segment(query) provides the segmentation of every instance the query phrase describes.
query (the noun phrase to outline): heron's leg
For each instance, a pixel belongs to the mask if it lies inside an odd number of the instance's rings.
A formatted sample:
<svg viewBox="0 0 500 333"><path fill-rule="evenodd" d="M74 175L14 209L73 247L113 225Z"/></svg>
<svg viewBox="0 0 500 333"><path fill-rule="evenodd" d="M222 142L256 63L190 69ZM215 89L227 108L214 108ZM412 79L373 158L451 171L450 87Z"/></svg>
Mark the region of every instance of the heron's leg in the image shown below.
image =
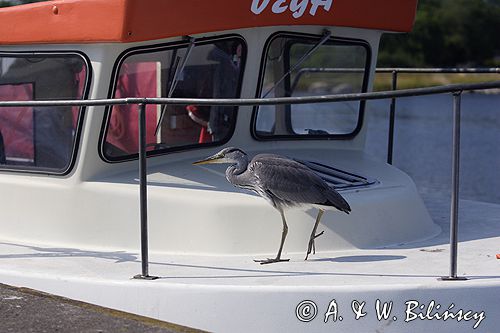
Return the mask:
<svg viewBox="0 0 500 333"><path fill-rule="evenodd" d="M313 252L314 255L315 253L315 244L314 240L325 232L323 231L318 234L316 234L317 228L324 212L324 210L323 209L319 209L318 213L313 229L311 233L307 251L306 255L305 260L307 260L310 253Z"/></svg>
<svg viewBox="0 0 500 333"><path fill-rule="evenodd" d="M281 259L281 255L285 240L288 232L288 228L284 213L282 210L279 210L282 218L283 226L281 241L279 249L276 258L272 259L260 260L255 260L253 261L258 262L262 265L263 264L267 264L277 262L282 262L291 260L289 259Z"/></svg>

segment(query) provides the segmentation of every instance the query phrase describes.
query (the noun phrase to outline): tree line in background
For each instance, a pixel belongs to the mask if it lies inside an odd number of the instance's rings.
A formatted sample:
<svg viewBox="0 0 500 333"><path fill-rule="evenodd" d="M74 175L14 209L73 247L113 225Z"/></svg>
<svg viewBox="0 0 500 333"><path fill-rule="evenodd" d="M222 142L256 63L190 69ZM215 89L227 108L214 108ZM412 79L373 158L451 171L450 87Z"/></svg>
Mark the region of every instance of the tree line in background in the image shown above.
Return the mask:
<svg viewBox="0 0 500 333"><path fill-rule="evenodd" d="M386 34L382 37L378 65L380 67L437 67L474 66L500 66L500 39L496 34L500 32L500 0L419 0L419 4L414 28L412 32L407 34ZM42 0L0 0L0 7L36 2Z"/></svg>
<svg viewBox="0 0 500 333"><path fill-rule="evenodd" d="M419 0L417 15L413 32L406 34L385 34L381 39L378 67L437 67L474 66L500 66L500 39L497 35L500 31L500 0Z"/></svg>

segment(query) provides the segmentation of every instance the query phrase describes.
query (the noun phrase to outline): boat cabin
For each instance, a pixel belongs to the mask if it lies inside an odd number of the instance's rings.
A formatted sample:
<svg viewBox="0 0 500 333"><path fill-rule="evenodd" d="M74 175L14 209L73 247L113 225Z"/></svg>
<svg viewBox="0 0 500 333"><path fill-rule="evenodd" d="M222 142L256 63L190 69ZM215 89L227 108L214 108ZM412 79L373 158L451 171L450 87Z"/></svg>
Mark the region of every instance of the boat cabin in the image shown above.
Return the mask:
<svg viewBox="0 0 500 333"><path fill-rule="evenodd" d="M138 97L207 98L211 99L308 96L371 91L381 32L407 32L413 27L417 0L317 0L287 1L265 0L241 1L83 0L45 2L0 9L0 100L75 100ZM192 166L192 162L227 146L239 147L251 155L262 152L278 153L306 162L342 194L351 205L352 215L328 210L323 220L324 236L317 240L318 252L352 248L372 248L429 237L437 232L410 178L394 167L372 160L364 149L366 129L364 101L312 104L249 106L146 105L150 244L151 252L214 255L254 255L275 252L280 231L279 215L261 198L234 188L224 178L224 168ZM2 238L22 241L80 248L107 248L136 251L139 245L138 164L138 105L123 104L104 106L63 106L1 107L0 112L0 175ZM286 253L303 253L316 212L298 209L289 212L290 231L285 248Z"/></svg>

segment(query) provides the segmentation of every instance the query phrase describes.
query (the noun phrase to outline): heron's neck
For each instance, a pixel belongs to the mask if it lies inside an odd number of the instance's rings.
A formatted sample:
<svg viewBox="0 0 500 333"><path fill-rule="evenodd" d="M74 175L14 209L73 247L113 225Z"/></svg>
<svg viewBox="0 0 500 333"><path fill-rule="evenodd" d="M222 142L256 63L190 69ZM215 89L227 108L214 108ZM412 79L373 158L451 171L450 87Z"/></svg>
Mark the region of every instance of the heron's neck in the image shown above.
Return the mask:
<svg viewBox="0 0 500 333"><path fill-rule="evenodd" d="M238 178L241 174L247 170L248 164L248 160L247 156L243 156L242 158L236 161L226 169L226 177L228 181L236 185L238 184Z"/></svg>

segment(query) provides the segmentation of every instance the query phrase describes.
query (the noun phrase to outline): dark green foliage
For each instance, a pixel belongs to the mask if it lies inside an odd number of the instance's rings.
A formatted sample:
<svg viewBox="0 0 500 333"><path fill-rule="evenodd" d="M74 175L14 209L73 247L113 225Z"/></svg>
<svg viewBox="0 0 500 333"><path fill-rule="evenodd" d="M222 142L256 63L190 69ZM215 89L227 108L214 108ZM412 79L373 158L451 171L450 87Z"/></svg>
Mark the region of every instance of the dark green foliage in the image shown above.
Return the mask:
<svg viewBox="0 0 500 333"><path fill-rule="evenodd" d="M498 65L498 56L500 56L500 39L497 35L500 31L500 0L420 0L419 3L416 21L413 31L408 34L387 34L382 37L378 67L403 66L417 67L424 66L458 66L462 65L485 66Z"/></svg>

